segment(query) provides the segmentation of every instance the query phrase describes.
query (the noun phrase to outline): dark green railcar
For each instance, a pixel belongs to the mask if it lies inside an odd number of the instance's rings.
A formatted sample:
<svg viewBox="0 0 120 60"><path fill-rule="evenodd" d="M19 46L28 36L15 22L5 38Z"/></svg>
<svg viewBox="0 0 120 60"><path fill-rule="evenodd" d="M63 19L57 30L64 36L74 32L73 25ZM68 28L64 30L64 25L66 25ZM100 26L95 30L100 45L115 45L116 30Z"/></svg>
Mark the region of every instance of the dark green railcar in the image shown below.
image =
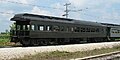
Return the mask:
<svg viewBox="0 0 120 60"><path fill-rule="evenodd" d="M95 42L100 42L107 41L107 27L102 25L102 24L95 22L84 21L71 19L62 18L49 16L38 15L23 13L25 14L16 14L12 19L11 17L11 21L15 21L16 25L15 30L12 30L11 33L11 42L15 42L15 43L19 42L25 46L32 45L43 45L56 44L60 44L77 43L83 43L92 42L90 43Z"/></svg>

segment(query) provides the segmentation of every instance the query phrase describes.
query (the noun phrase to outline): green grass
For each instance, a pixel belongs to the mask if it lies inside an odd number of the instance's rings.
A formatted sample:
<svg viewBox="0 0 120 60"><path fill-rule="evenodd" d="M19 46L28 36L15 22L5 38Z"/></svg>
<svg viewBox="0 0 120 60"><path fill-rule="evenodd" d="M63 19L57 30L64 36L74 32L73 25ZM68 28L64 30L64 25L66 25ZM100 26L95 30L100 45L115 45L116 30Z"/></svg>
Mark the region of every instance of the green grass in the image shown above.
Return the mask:
<svg viewBox="0 0 120 60"><path fill-rule="evenodd" d="M9 34L0 34L0 39L9 39L10 38Z"/></svg>
<svg viewBox="0 0 120 60"><path fill-rule="evenodd" d="M96 49L95 50L87 51L79 52L81 51L77 52L67 52L63 51L63 52L58 51L50 52L43 53L39 53L35 55L29 55L22 58L16 59L11 59L14 60L67 60L75 58L82 58L83 57L95 55L107 53L111 52L118 51L120 50L120 46L117 47L112 48L108 48Z"/></svg>
<svg viewBox="0 0 120 60"><path fill-rule="evenodd" d="M0 42L9 42L11 40L7 39L0 39Z"/></svg>
<svg viewBox="0 0 120 60"><path fill-rule="evenodd" d="M7 46L11 45L10 40L10 36L7 34L0 34L0 46Z"/></svg>
<svg viewBox="0 0 120 60"><path fill-rule="evenodd" d="M0 46L9 46L10 44L10 40L8 39L0 39Z"/></svg>

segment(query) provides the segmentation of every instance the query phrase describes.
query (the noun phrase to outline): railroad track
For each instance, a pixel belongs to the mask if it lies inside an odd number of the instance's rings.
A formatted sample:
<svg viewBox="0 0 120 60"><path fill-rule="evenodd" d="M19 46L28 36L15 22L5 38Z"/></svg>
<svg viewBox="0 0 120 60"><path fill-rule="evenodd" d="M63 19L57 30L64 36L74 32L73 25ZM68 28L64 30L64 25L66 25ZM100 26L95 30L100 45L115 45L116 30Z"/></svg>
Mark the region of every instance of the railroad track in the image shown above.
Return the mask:
<svg viewBox="0 0 120 60"><path fill-rule="evenodd" d="M107 53L98 55L92 56L82 58L70 59L73 60L120 60L120 51L116 51L116 52Z"/></svg>

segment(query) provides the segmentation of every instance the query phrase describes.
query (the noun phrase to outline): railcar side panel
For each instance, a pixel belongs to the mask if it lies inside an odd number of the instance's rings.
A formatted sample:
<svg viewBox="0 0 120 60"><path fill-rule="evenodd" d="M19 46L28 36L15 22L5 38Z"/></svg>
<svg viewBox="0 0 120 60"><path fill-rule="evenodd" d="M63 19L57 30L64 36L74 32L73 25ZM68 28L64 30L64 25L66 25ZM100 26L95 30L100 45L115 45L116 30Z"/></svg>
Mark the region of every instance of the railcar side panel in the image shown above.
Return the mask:
<svg viewBox="0 0 120 60"><path fill-rule="evenodd" d="M52 31L54 30L50 31L45 31L47 30L39 31L37 26L34 31L30 31L30 37L33 38L83 38L88 37L86 38L97 37L106 37L106 28L105 27L95 26L89 26L83 25L71 24L63 23L53 22L39 21L31 21L31 25L35 25L36 26L40 25L49 26L61 26L59 27L63 26L64 27L64 31ZM70 29L75 27L88 28L97 28L101 30L98 32L81 32L79 29L79 32L70 31L72 30ZM69 27L69 29L67 32L66 28ZM43 30L45 28L44 26Z"/></svg>
<svg viewBox="0 0 120 60"><path fill-rule="evenodd" d="M110 37L120 37L120 27L111 27L110 32Z"/></svg>

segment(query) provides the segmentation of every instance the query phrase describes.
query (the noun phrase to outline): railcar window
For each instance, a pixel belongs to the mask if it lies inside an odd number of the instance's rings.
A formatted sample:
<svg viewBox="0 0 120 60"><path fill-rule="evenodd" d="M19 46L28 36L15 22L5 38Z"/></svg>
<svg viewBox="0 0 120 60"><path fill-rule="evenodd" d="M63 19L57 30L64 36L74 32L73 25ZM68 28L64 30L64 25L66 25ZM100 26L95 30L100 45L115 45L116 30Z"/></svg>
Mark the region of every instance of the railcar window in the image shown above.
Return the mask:
<svg viewBox="0 0 120 60"><path fill-rule="evenodd" d="M118 33L120 33L120 30L118 30Z"/></svg>
<svg viewBox="0 0 120 60"><path fill-rule="evenodd" d="M90 32L90 28L86 28L86 32Z"/></svg>
<svg viewBox="0 0 120 60"><path fill-rule="evenodd" d="M46 29L48 31L50 31L50 26L47 26Z"/></svg>
<svg viewBox="0 0 120 60"><path fill-rule="evenodd" d="M35 30L35 25L31 25L31 30Z"/></svg>
<svg viewBox="0 0 120 60"><path fill-rule="evenodd" d="M27 25L26 30L30 30L30 25Z"/></svg>
<svg viewBox="0 0 120 60"><path fill-rule="evenodd" d="M80 27L79 29L79 27L75 27L74 31L75 29L75 32L79 32Z"/></svg>
<svg viewBox="0 0 120 60"><path fill-rule="evenodd" d="M104 29L102 27L101 32L104 32Z"/></svg>
<svg viewBox="0 0 120 60"><path fill-rule="evenodd" d="M117 30L117 33L119 33L119 30Z"/></svg>
<svg viewBox="0 0 120 60"><path fill-rule="evenodd" d="M30 25L18 25L17 29L18 27L18 30L30 30Z"/></svg>
<svg viewBox="0 0 120 60"><path fill-rule="evenodd" d="M62 25L61 30L62 31L64 31L64 27Z"/></svg>
<svg viewBox="0 0 120 60"><path fill-rule="evenodd" d="M83 32L85 32L85 28L83 28Z"/></svg>
<svg viewBox="0 0 120 60"><path fill-rule="evenodd" d="M96 32L99 32L99 28L98 29L97 27Z"/></svg>
<svg viewBox="0 0 120 60"><path fill-rule="evenodd" d="M23 30L25 30L25 25L23 25Z"/></svg>
<svg viewBox="0 0 120 60"><path fill-rule="evenodd" d="M48 31L52 31L52 26L48 26L50 25L46 26L46 30Z"/></svg>
<svg viewBox="0 0 120 60"><path fill-rule="evenodd" d="M95 29L93 28L91 28L91 32L95 32Z"/></svg>
<svg viewBox="0 0 120 60"><path fill-rule="evenodd" d="M80 28L80 31L83 32L83 28Z"/></svg>
<svg viewBox="0 0 120 60"><path fill-rule="evenodd" d="M60 31L60 27L58 26L53 26L53 31Z"/></svg>
<svg viewBox="0 0 120 60"><path fill-rule="evenodd" d="M69 27L67 27L66 29L67 33L69 31Z"/></svg>
<svg viewBox="0 0 120 60"><path fill-rule="evenodd" d="M44 30L44 26L43 25L39 25L41 26L38 26L38 30L43 31Z"/></svg>
<svg viewBox="0 0 120 60"><path fill-rule="evenodd" d="M74 28L72 26L71 29L72 33L74 30Z"/></svg>
<svg viewBox="0 0 120 60"><path fill-rule="evenodd" d="M114 33L114 31L111 32Z"/></svg>
<svg viewBox="0 0 120 60"><path fill-rule="evenodd" d="M81 32L85 32L85 28L81 28L80 30Z"/></svg>
<svg viewBox="0 0 120 60"><path fill-rule="evenodd" d="M20 25L17 25L17 30L20 30Z"/></svg>
<svg viewBox="0 0 120 60"><path fill-rule="evenodd" d="M117 33L117 31L114 32Z"/></svg>

